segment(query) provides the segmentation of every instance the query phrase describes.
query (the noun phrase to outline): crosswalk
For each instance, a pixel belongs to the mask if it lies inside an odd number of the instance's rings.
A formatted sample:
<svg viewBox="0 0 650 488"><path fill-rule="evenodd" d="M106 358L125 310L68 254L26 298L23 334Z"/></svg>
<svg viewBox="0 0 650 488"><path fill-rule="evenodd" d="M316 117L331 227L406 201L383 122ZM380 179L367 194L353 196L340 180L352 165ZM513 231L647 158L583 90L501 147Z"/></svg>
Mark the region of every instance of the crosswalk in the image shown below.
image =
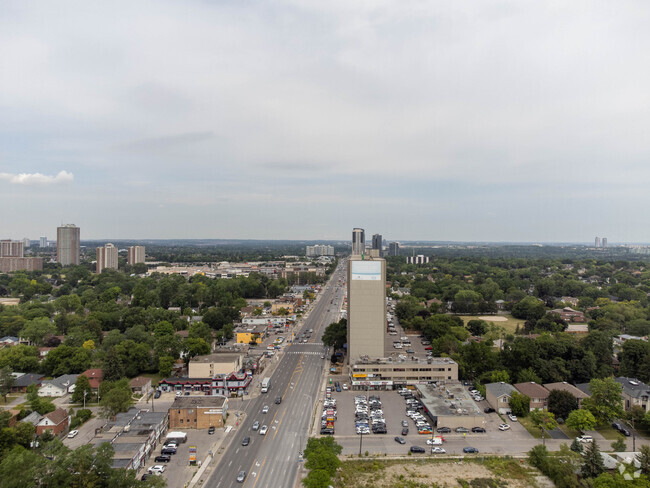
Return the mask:
<svg viewBox="0 0 650 488"><path fill-rule="evenodd" d="M323 353L324 352L312 351L288 351L287 354L295 354L314 355L322 355Z"/></svg>
<svg viewBox="0 0 650 488"><path fill-rule="evenodd" d="M308 342L310 343L295 343L294 342L293 347L312 346L321 346L325 345L321 342L312 342L314 343Z"/></svg>

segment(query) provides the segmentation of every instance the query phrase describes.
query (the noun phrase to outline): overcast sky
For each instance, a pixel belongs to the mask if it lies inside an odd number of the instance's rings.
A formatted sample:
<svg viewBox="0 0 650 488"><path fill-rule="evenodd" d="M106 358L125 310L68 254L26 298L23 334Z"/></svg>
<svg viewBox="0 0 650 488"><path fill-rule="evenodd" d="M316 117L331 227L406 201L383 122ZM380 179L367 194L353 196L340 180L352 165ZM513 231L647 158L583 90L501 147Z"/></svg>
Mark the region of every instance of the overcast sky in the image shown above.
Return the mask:
<svg viewBox="0 0 650 488"><path fill-rule="evenodd" d="M3 0L0 9L0 238L55 238L57 224L73 223L81 227L81 238L207 238L348 239L355 225L392 239L491 241L590 242L597 234L615 242L650 242L650 28L650 2L640 1L353 1L349 0L307 1L45 1Z"/></svg>

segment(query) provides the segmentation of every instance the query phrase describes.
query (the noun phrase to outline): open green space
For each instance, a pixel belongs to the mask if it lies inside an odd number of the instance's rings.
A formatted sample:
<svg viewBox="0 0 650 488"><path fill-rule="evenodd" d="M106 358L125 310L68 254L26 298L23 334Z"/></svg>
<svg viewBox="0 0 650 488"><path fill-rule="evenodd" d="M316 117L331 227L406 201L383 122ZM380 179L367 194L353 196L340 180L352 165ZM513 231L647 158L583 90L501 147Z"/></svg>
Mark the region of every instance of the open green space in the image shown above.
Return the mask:
<svg viewBox="0 0 650 488"><path fill-rule="evenodd" d="M489 323L493 323L494 325L502 327L507 334L514 334L518 326L522 330L525 321L521 319L517 319L513 317L509 314L505 315L495 315L495 320L492 321L486 318L482 319ZM474 316L468 315L460 315L459 317L463 320L465 325L471 320L475 320L481 317L491 317L487 315L478 315ZM503 317L507 320L502 320Z"/></svg>

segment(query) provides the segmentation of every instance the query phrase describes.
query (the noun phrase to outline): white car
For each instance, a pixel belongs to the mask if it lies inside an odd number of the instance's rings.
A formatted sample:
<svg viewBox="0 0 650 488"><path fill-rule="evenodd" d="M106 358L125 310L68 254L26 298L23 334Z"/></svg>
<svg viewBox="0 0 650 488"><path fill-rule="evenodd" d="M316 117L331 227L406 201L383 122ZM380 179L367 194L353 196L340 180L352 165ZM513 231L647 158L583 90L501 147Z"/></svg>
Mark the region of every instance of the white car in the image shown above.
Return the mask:
<svg viewBox="0 0 650 488"><path fill-rule="evenodd" d="M434 447L431 449L431 453L436 454L440 453L442 454L446 453L446 450L444 448L440 447Z"/></svg>
<svg viewBox="0 0 650 488"><path fill-rule="evenodd" d="M581 435L583 436L576 437L576 439L578 442L585 443L589 443L593 442L593 437L589 435Z"/></svg>
<svg viewBox="0 0 650 488"><path fill-rule="evenodd" d="M508 417L511 421L516 422L517 422L517 418L516 416L512 414L508 414Z"/></svg>
<svg viewBox="0 0 650 488"><path fill-rule="evenodd" d="M348 390L348 385L345 383L342 384L342 389L344 390Z"/></svg>
<svg viewBox="0 0 650 488"><path fill-rule="evenodd" d="M159 475L165 472L165 466L161 465L154 465L148 469L148 472L151 474L155 474Z"/></svg>
<svg viewBox="0 0 650 488"><path fill-rule="evenodd" d="M268 431L268 427L265 425L263 425L260 429L259 434L262 435L266 435L267 431Z"/></svg>
<svg viewBox="0 0 650 488"><path fill-rule="evenodd" d="M499 430L504 431L510 429L510 425L504 423L499 426Z"/></svg>
<svg viewBox="0 0 650 488"><path fill-rule="evenodd" d="M268 405L265 405L262 410L262 413L265 414L269 412L269 408Z"/></svg>
<svg viewBox="0 0 650 488"><path fill-rule="evenodd" d="M443 441L441 437L434 437L436 438L428 439L426 440L427 445L442 445Z"/></svg>
<svg viewBox="0 0 650 488"><path fill-rule="evenodd" d="M70 438L74 438L79 432L78 430L73 430L69 432L67 437Z"/></svg>

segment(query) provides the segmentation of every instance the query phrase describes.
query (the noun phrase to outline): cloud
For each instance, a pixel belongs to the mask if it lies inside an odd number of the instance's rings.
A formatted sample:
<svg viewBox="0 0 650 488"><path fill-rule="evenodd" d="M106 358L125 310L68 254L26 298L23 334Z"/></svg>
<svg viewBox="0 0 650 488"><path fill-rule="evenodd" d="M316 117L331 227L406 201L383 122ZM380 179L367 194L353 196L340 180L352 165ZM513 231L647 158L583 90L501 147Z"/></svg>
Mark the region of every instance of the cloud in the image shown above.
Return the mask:
<svg viewBox="0 0 650 488"><path fill-rule="evenodd" d="M74 178L73 174L64 170L59 172L56 176L45 175L40 173L22 173L18 174L4 173L0 173L0 180L6 180L13 184L24 185L46 185L68 183L73 182Z"/></svg>

